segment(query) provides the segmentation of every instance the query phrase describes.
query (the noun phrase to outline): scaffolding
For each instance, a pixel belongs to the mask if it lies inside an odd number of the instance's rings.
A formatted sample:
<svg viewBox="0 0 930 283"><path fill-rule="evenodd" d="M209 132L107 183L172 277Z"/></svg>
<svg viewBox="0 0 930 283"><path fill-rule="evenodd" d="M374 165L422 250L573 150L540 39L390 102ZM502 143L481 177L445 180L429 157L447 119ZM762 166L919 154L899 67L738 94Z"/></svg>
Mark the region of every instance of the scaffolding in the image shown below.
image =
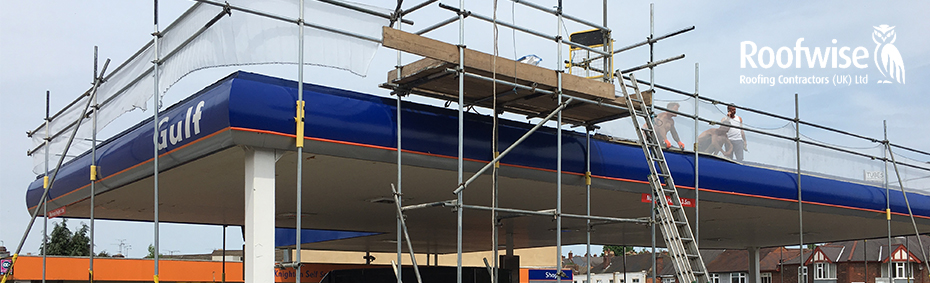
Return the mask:
<svg viewBox="0 0 930 283"><path fill-rule="evenodd" d="M498 227L502 218L497 214L503 212L526 216L552 216L556 223L556 271L562 274L562 217L586 219L587 246L590 251L590 234L594 225L591 220L604 221L596 225L616 223L642 223L653 227L653 242L655 238L655 217L631 219L590 215L590 154L587 158L585 180L588 202L587 215L573 215L562 212L562 130L564 123L586 128L586 147L590 147L591 132L600 123L630 117L637 126L635 107L642 107L645 118L650 122L653 89L642 91L635 87L635 100L626 91L626 85L621 81L623 96L615 96L613 78L638 70L681 59L683 55L660 61L624 70L613 70L613 54L647 44L651 47L656 41L690 30L694 27L658 38L650 38L644 43L616 51L612 50L611 30L607 26L606 0L604 4L604 26L564 14L561 0L554 10L523 1L513 1L555 16L558 34L554 36L498 20L496 15L489 17L464 9L464 0L458 8L440 3L440 7L457 14L459 25L459 44L454 45L420 36L456 20L450 19L413 34L385 27L383 46L398 50L398 66L387 75L391 80L381 86L393 90L398 106L398 164L398 189L393 191L398 208L398 262L402 253L400 233L407 237L403 211L436 207L453 207L457 215L457 280L461 283L463 213L465 209L491 211L493 264L486 263L493 281L497 281L498 257ZM416 94L458 103L459 123L458 185L453 192L457 197L453 200L404 206L400 204L402 194L401 177L402 160L400 102L404 95ZM537 211L498 207L498 169L500 160L519 144L554 118L557 130L556 209ZM474 106L490 108L493 112L493 158L466 180L463 168L463 124L465 108ZM558 69L554 71L497 56L496 39L498 25L556 42ZM497 120L502 111L525 115L529 118L542 118L536 125L503 151L498 151ZM495 54L491 55L464 48L464 21L467 16L494 24L495 40ZM492 207L463 204L463 194L466 188L480 176L492 168ZM689 262L697 252L696 241L690 240L692 245L687 254L681 248L682 265L676 265L682 282L706 282L706 273L698 253L694 273ZM562 28L565 18L595 29L571 35L570 41L563 41ZM427 57L402 67L400 51ZM666 236L667 246L681 246L681 239L676 232L674 237ZM683 232L692 233L683 213L671 225L684 221ZM562 45L570 46L570 60L562 63ZM664 179L672 183L667 167L663 167ZM652 153L644 148L647 158L651 154L662 155L661 149ZM584 77L573 76L571 69L577 69ZM660 202L668 209L669 205L663 196ZM499 93L497 88L513 90ZM563 276L556 276L556 281L561 282ZM400 283L401 275L398 269L397 279ZM657 177L652 185L659 186ZM674 200L680 210L680 200ZM632 78L631 83L635 86L638 82ZM678 229L662 231L667 234ZM406 14L398 8L401 16ZM570 74L566 75L565 66Z"/></svg>
<svg viewBox="0 0 930 283"><path fill-rule="evenodd" d="M587 247L590 255L590 236L594 226L618 223L638 223L656 227L656 217L624 218L591 215L590 205L591 175L589 150L585 175L587 210L585 215L562 213L562 132L565 124L584 127L589 149L592 133L600 123L630 117L637 126L634 107L651 108L643 112L648 125L654 108L694 120L696 219L693 232L695 245L700 238L697 134L700 121L712 125L721 123L699 117L697 101L715 104L727 104L698 94L698 66L695 64L695 91L688 92L657 84L651 72L649 81L635 79L633 72L681 59L684 55L654 61L652 49L655 42L692 30L694 26L656 37L652 27L647 41L614 50L610 30L607 26L607 1L604 1L604 25L563 14L562 0L554 10L521 0L510 1L556 16L558 34L553 36L497 20L496 15L488 17L464 9L464 0L456 7L438 4L442 8L457 15L414 33L403 32L404 16L436 2L429 0L401 10L401 0L392 15L380 15L390 19L395 28L384 27L381 43L397 50L397 66L388 76L394 79L380 86L392 89L397 101L397 182L392 188L397 220L397 266L402 262L402 244L405 240L416 273L418 269L404 216L405 211L451 206L457 214L457 282L462 283L463 215L465 209L491 211L494 259L488 266L492 280L497 280L499 226L502 212L525 216L553 217L556 222L556 269L562 271L562 218L586 219ZM401 109L403 97L411 93L458 103L458 132L457 187L452 191L456 198L452 200L410 205L403 205L402 166ZM557 129L556 209L538 211L499 207L497 171L500 160L529 136L553 120ZM892 164L906 202L907 193L899 173L898 165L926 171L930 169L894 160L893 148L926 155L930 153L894 144L886 138L879 140L803 121L799 119L798 101L795 93L795 114L792 118L731 104L734 108L795 123L795 136L779 135L743 126L730 127L794 142L797 154L799 245L804 246L800 147L804 144ZM469 17L493 23L495 30L500 26L554 41L557 47L557 70L549 70L497 56L466 49L464 39L465 19ZM491 108L494 112L494 158L466 180L464 173L463 145L465 109L474 106ZM881 145L888 156L876 156L802 139L799 129L802 125L841 134ZM497 119L504 111L542 120L502 152L498 150ZM465 205L462 194L474 181L489 170L493 170L493 206ZM690 114L654 105L652 96L658 89L695 99L695 113ZM614 70L613 54L646 45L650 46L650 60L646 64L622 70ZM295 121L298 135L295 141L299 161L303 150L303 125L305 101L302 96L304 62L300 51L298 94ZM297 162L297 252L295 261L279 266L300 268L301 258L301 162ZM420 36L455 22L459 23L459 43L454 45ZM94 121L100 106L95 100L97 87L104 81L108 60L100 73L95 72L94 87L88 92L91 98L75 125L72 140L92 104ZM328 28L305 24L303 11L297 19L285 19L218 2L199 0L203 3L223 7L226 14L234 10L296 23L299 27ZM562 29L565 18L594 29L585 32L586 40L563 40ZM155 151L155 246L158 251L158 147ZM617 80L625 93L627 81L641 94L616 97L614 89ZM401 55L404 51L428 58L401 66ZM42 208L48 202L47 195L58 172L57 168L46 179ZM158 50L153 65L157 93L158 89L158 66L165 58L158 59ZM562 62L562 46L568 46L580 59L573 52L568 62ZM566 74L565 67L580 69L586 78ZM30 222L14 255L14 261L31 229ZM160 33L156 15L154 39L156 49ZM158 283L158 255L156 251L154 281ZM154 119L158 120L159 98L156 94ZM91 189L97 177L96 168L92 164ZM640 83L649 85L651 89L640 92L636 86ZM341 34L372 40L349 32L334 30ZM891 208L886 208L890 236ZM916 231L917 227L908 202L909 215ZM401 268L396 268L397 281L401 281ZM68 154L66 146L58 167ZM88 278L93 281L93 260ZM659 202L667 208L669 204L662 197ZM32 216L33 222L39 212L37 207ZM646 151L646 159L651 163L650 152ZM355 11L363 8L341 6ZM46 124L46 140L51 140ZM93 220L90 231L93 246ZM302 34L299 49L304 49ZM595 45L598 33L602 41ZM640 136L641 144L649 139ZM47 115L46 123L54 118ZM509 90L497 93L498 88ZM320 0L327 3L344 3Z"/></svg>

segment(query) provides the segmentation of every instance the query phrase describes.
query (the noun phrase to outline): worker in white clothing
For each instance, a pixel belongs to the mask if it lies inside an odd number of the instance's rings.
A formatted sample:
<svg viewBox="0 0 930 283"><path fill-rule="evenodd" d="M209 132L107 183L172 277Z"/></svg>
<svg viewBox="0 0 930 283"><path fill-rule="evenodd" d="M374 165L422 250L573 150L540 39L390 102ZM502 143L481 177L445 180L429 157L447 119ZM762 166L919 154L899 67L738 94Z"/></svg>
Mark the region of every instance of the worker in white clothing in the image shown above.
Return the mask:
<svg viewBox="0 0 930 283"><path fill-rule="evenodd" d="M732 146L732 150L727 150L728 153L727 158L733 158L734 153L736 161L742 161L744 156L743 152L749 150L746 141L745 132L740 128L743 126L743 122L742 118L736 115L736 107L730 104L727 108L727 116L721 122L733 126L727 132L727 136Z"/></svg>

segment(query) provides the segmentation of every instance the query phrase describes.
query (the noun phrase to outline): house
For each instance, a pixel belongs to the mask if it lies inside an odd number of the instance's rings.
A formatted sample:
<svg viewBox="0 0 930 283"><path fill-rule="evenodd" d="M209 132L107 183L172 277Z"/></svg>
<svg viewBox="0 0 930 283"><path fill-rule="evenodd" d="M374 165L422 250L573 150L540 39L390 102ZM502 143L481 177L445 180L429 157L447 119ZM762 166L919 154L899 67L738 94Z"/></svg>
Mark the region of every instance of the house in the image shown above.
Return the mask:
<svg viewBox="0 0 930 283"><path fill-rule="evenodd" d="M916 236L892 238L890 246L887 239L881 239L850 241L830 243L818 246L810 252L805 252L803 258L803 266L800 270L804 278L800 281L810 283L889 283L889 275L894 283L928 283L928 272L926 262L926 258L922 253L920 242L924 244L924 251L930 251L930 237L921 235L919 241ZM802 263L798 258L784 262L784 269L786 277L784 283L798 283L797 273Z"/></svg>

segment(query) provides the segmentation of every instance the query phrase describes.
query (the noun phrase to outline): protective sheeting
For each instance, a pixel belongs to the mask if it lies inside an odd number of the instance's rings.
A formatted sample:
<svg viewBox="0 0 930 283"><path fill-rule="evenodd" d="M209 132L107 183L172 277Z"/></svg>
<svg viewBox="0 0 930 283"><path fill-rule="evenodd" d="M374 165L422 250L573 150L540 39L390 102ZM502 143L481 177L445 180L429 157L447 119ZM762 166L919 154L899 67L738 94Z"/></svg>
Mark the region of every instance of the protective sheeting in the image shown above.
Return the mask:
<svg viewBox="0 0 930 283"><path fill-rule="evenodd" d="M264 64L298 64L298 32L297 24L299 0L268 0L252 1L229 1L229 13L221 6L198 2L161 33L157 48L160 61L158 89L162 95L175 83L191 72L212 67ZM381 27L388 24L389 20L379 16L317 1L305 1L304 64L330 67L348 71L363 77L380 43ZM155 92L154 68L152 62L155 58L155 45L151 41L132 57L115 69L111 68L97 92L98 114L98 131L122 114L137 108L144 110ZM44 143L47 133L51 136L49 149L53 168L64 149L76 123L91 96L85 95L54 116L47 131L44 124L31 134L35 147L28 153L33 157L35 174L45 173ZM84 118L66 160L90 149L93 130L90 119ZM389 15L391 10L345 2L346 4ZM256 11L265 15L246 12L242 10Z"/></svg>
<svg viewBox="0 0 930 283"><path fill-rule="evenodd" d="M747 150L743 150L743 161L737 161L735 153L730 152L726 135L714 137L714 130L720 128L726 116L726 105L710 103L702 100L698 104L698 116L702 119L717 122L713 125L704 121L698 122L699 151L728 160L795 173L798 166L798 155L802 173L881 187L888 181L888 187L897 191L900 187L893 163L884 163L880 158L891 158L880 141L872 141L804 125L800 129L800 156L794 139L796 135L795 125L793 121L761 115L738 109L736 115L744 119L743 127L763 132L745 131ZM930 194L930 164L918 160L929 160L929 156L892 146L902 182L907 191ZM677 116L674 124L679 138L685 145L685 150L690 152L694 150L695 123L691 117ZM607 123L600 132L619 139L638 140L629 120L624 119ZM679 100L656 100L657 113L666 112L671 103L678 103L678 112L694 116L694 98ZM671 132L666 137L672 145L673 150L679 149ZM762 128L756 125L776 125Z"/></svg>

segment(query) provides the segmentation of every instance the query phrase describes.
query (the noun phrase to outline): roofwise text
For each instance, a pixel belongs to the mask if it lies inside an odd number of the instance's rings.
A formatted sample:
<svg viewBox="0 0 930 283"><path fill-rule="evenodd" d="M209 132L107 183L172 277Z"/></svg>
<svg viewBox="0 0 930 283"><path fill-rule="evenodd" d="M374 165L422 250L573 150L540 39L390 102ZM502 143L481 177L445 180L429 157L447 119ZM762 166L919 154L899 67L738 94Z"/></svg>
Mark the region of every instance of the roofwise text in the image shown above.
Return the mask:
<svg viewBox="0 0 930 283"><path fill-rule="evenodd" d="M834 46L820 47L807 47L803 45L805 38L798 38L794 47L781 46L776 49L768 46L759 47L752 41L741 41L740 46L740 68L770 68L776 65L780 68L834 68L845 69L853 66L860 69L868 68L869 49L863 47L835 46L837 39L832 40Z"/></svg>

